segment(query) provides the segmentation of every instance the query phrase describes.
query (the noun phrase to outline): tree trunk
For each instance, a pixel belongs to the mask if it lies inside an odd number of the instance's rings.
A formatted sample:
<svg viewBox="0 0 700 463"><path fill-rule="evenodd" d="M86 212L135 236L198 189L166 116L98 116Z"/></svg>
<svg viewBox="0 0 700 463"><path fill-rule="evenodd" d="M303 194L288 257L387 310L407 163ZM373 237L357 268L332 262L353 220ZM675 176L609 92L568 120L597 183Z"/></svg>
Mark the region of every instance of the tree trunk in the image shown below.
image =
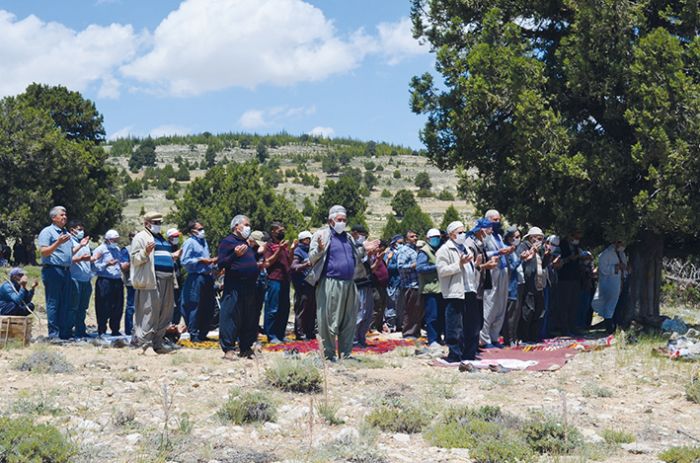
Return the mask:
<svg viewBox="0 0 700 463"><path fill-rule="evenodd" d="M630 309L625 319L633 319L643 323L648 323L659 316L661 281L661 272L664 244L662 235L650 232L643 232L640 241L630 248L630 263L632 272L629 282L629 297Z"/></svg>

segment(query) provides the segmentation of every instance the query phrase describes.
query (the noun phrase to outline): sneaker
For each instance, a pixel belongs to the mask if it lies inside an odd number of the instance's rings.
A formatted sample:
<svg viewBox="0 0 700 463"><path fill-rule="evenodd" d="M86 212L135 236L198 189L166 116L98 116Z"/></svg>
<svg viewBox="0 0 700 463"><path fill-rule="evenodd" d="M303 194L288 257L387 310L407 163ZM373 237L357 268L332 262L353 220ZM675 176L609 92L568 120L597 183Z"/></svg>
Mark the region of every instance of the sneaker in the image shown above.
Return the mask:
<svg viewBox="0 0 700 463"><path fill-rule="evenodd" d="M443 349L442 348L443 346L439 343L437 341L433 341L435 342L430 343L428 347L433 350Z"/></svg>
<svg viewBox="0 0 700 463"><path fill-rule="evenodd" d="M273 338L269 339L268 343L271 344L275 345L282 344L283 342L277 338Z"/></svg>
<svg viewBox="0 0 700 463"><path fill-rule="evenodd" d="M459 364L458 370L461 372L468 372L470 373L475 371L475 368L471 363L463 361Z"/></svg>

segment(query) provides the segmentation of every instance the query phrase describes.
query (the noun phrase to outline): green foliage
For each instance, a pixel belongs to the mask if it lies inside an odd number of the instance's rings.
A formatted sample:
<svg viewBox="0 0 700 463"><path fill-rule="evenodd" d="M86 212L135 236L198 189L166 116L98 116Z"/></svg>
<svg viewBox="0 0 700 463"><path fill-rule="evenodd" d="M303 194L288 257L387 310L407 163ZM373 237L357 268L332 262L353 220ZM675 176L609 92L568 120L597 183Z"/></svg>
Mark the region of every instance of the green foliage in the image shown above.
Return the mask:
<svg viewBox="0 0 700 463"><path fill-rule="evenodd" d="M207 147L204 158L202 162L204 166L200 165L200 168L204 168L208 169L213 167L216 163L217 150L214 144L209 144Z"/></svg>
<svg viewBox="0 0 700 463"><path fill-rule="evenodd" d="M36 234L48 223L48 212L52 206L59 204L66 207L70 218L80 218L92 233L102 233L121 220L122 196L119 190L119 178L116 170L105 163L108 156L99 143L104 132L101 126L102 116L92 111L94 104L88 100L83 100L79 93L66 91L64 87L51 87L32 85L25 94L0 99L0 158L3 174L0 178L0 236L18 237ZM82 109L85 113L75 115L69 112Z"/></svg>
<svg viewBox="0 0 700 463"><path fill-rule="evenodd" d="M265 163L265 162L268 158L269 157L267 148L264 142L260 141L257 146L256 149L256 157L257 161L261 164Z"/></svg>
<svg viewBox="0 0 700 463"><path fill-rule="evenodd" d="M700 373L695 372L692 376L688 382L685 387L686 399L697 404L700 404Z"/></svg>
<svg viewBox="0 0 700 463"><path fill-rule="evenodd" d="M395 193L394 197L391 202L391 206L394 212L398 217L402 217L406 214L408 210L412 209L418 206L413 194L410 190L401 189Z"/></svg>
<svg viewBox="0 0 700 463"><path fill-rule="evenodd" d="M398 400L384 403L373 409L366 418L366 422L371 426L376 427L386 432L403 433L412 434L421 432L430 421L431 417L426 411L424 407L410 403L406 400Z"/></svg>
<svg viewBox="0 0 700 463"><path fill-rule="evenodd" d="M337 404L330 402L322 401L317 404L316 409L317 414L322 417L327 424L332 425L338 425L346 423L344 420L337 417L337 414L339 407Z"/></svg>
<svg viewBox="0 0 700 463"><path fill-rule="evenodd" d="M398 222L393 214L388 214L386 217L386 221L382 229L381 238L388 241L392 237L397 234L403 234L402 228L400 223Z"/></svg>
<svg viewBox="0 0 700 463"><path fill-rule="evenodd" d="M143 167L152 166L156 166L156 145L152 138L149 137L143 140L132 154L129 161L129 168L132 172L136 172Z"/></svg>
<svg viewBox="0 0 700 463"><path fill-rule="evenodd" d="M142 183L138 180L129 180L125 185L123 190L125 197L131 199L140 198L142 195Z"/></svg>
<svg viewBox="0 0 700 463"><path fill-rule="evenodd" d="M347 211L348 219L348 224L363 223L365 222L364 214L367 207L366 201L361 194L361 185L351 176L348 175L340 177L337 181L328 180L317 202L316 210L311 224L318 226L327 222L328 212L333 205L341 205L345 207Z"/></svg>
<svg viewBox="0 0 700 463"><path fill-rule="evenodd" d="M176 173L174 168L172 164L165 164L161 170L162 175L163 175L170 179L171 178L175 178Z"/></svg>
<svg viewBox="0 0 700 463"><path fill-rule="evenodd" d="M321 390L322 377L317 367L308 359L286 358L277 358L265 371L265 378L271 385L287 392L298 392L302 393L309 392L313 393Z"/></svg>
<svg viewBox="0 0 700 463"><path fill-rule="evenodd" d="M165 195L166 199L171 200L176 200L178 196L178 192L180 191L180 187L178 182L173 182L167 190Z"/></svg>
<svg viewBox="0 0 700 463"><path fill-rule="evenodd" d="M321 165L322 171L330 175L338 173L340 169L340 164L338 160L338 156L334 153L330 153L322 159Z"/></svg>
<svg viewBox="0 0 700 463"><path fill-rule="evenodd" d="M609 428L605 428L602 432L601 436L607 444L625 444L632 443L636 441L634 434L621 430L617 430Z"/></svg>
<svg viewBox="0 0 700 463"><path fill-rule="evenodd" d="M365 161L363 164L364 167L366 171L371 171L375 170L376 166L375 162L371 161Z"/></svg>
<svg viewBox="0 0 700 463"><path fill-rule="evenodd" d="M457 221L463 221L463 220L456 208L451 204L445 211L442 220L440 224L440 230L446 230L448 225L452 222Z"/></svg>
<svg viewBox="0 0 700 463"><path fill-rule="evenodd" d="M433 194L430 190L420 189L419 191L418 189L417 195L419 198L423 198L432 197L433 195Z"/></svg>
<svg viewBox="0 0 700 463"><path fill-rule="evenodd" d="M190 172L187 166L183 165L176 171L175 176L175 180L180 181L189 181L190 179Z"/></svg>
<svg viewBox="0 0 700 463"><path fill-rule="evenodd" d="M130 157L133 149L136 143L132 138L119 138L121 139L114 140L110 142L111 146L110 155L114 157Z"/></svg>
<svg viewBox="0 0 700 463"><path fill-rule="evenodd" d="M418 190L430 190L432 187L432 182L428 173L424 171L417 173L417 174L414 180L414 185L420 189Z"/></svg>
<svg viewBox="0 0 700 463"><path fill-rule="evenodd" d="M393 196L391 192L387 189L383 189L381 193L381 197L384 198L390 198Z"/></svg>
<svg viewBox="0 0 700 463"><path fill-rule="evenodd" d="M238 425L249 423L275 421L276 417L276 405L270 399L268 394L258 391L242 391L234 388L231 392L227 401L217 412L217 416L224 422L231 422Z"/></svg>
<svg viewBox="0 0 700 463"><path fill-rule="evenodd" d="M575 428L566 425L551 417L539 414L532 417L521 430L526 441L531 448L539 453L545 453L558 455L569 453L580 445L582 441L580 434Z"/></svg>
<svg viewBox="0 0 700 463"><path fill-rule="evenodd" d="M697 463L700 459L700 447L682 446L684 447L673 447L661 452L658 456L660 460L666 463Z"/></svg>
<svg viewBox="0 0 700 463"><path fill-rule="evenodd" d="M41 349L31 354L26 358L17 361L14 365L14 369L21 371L26 371L44 374L73 373L74 367L67 361L63 355L57 352Z"/></svg>
<svg viewBox="0 0 700 463"><path fill-rule="evenodd" d="M69 463L77 453L77 448L66 440L56 427L45 424L34 424L31 419L25 417L14 419L7 417L0 417L0 462L7 463Z"/></svg>
<svg viewBox="0 0 700 463"><path fill-rule="evenodd" d="M372 141L368 141L366 145L364 153L365 156L369 157L376 156L377 154L377 146L376 142Z"/></svg>
<svg viewBox="0 0 700 463"><path fill-rule="evenodd" d="M366 171L363 176L363 180L365 185L369 191L373 190L378 183L378 179L374 173L370 171Z"/></svg>
<svg viewBox="0 0 700 463"><path fill-rule="evenodd" d="M436 197L438 200L447 201L453 201L455 198L453 194L447 189L444 189L440 191Z"/></svg>
<svg viewBox="0 0 700 463"><path fill-rule="evenodd" d="M422 211L418 205L407 210L400 223L400 227L403 232L404 233L409 230L415 231L419 237L424 237L428 230L434 226L433 222L430 216Z"/></svg>
<svg viewBox="0 0 700 463"><path fill-rule="evenodd" d="M189 221L198 218L206 224L209 243L217 243L230 232L229 226L232 218L237 214L244 214L249 216L253 227L259 229L267 229L272 221L278 220L283 222L288 228L290 235L304 226L304 218L292 203L276 193L263 176L263 169L255 160L244 163L231 163L224 165L216 165L203 176L188 184L181 199L177 200L175 204L177 209L171 219L183 229Z"/></svg>
<svg viewBox="0 0 700 463"><path fill-rule="evenodd" d="M310 217L314 215L315 211L315 207L311 201L308 196L305 196L303 200L303 208L302 213L304 217Z"/></svg>
<svg viewBox="0 0 700 463"><path fill-rule="evenodd" d="M395 169L393 173L393 178L396 179L400 179L401 177L401 173L399 169Z"/></svg>

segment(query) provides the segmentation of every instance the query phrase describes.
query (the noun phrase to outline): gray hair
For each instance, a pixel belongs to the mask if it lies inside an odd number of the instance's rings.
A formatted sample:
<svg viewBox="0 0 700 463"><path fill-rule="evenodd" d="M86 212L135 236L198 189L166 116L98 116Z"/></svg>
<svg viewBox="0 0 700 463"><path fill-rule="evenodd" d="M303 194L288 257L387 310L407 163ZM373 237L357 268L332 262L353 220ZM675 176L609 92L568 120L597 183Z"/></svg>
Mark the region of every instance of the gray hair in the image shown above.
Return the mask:
<svg viewBox="0 0 700 463"><path fill-rule="evenodd" d="M499 216L500 218L500 214L497 210L493 209L490 209L492 210L488 210L485 214L484 217L490 219L495 216Z"/></svg>
<svg viewBox="0 0 700 463"><path fill-rule="evenodd" d="M59 215L60 212L67 212L65 207L61 206L55 206L50 210L49 215L51 220L52 219L58 215Z"/></svg>
<svg viewBox="0 0 700 463"><path fill-rule="evenodd" d="M246 219L248 219L248 217L242 214L237 214L239 215L234 216L230 224L230 229L234 229L237 225L241 224Z"/></svg>
<svg viewBox="0 0 700 463"><path fill-rule="evenodd" d="M347 216L347 214L346 210L343 206L339 205L334 205L334 206L330 208L328 216L329 221L330 220L334 220L338 215L342 215Z"/></svg>

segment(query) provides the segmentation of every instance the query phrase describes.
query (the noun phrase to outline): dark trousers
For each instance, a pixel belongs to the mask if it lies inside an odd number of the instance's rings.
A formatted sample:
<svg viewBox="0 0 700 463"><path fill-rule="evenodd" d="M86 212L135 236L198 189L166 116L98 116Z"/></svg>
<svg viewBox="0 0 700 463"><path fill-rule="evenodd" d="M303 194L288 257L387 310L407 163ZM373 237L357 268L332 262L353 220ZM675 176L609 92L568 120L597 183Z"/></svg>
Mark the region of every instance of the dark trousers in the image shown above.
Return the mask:
<svg viewBox="0 0 700 463"><path fill-rule="evenodd" d="M208 333L214 308L215 299L213 278L207 274L189 274L183 286L181 303L182 311L182 315L187 325L188 332L192 341L198 341L205 340Z"/></svg>
<svg viewBox="0 0 700 463"><path fill-rule="evenodd" d="M95 284L95 308L98 327L98 334L106 334L108 323L112 335L118 335L123 310L124 300L123 283L121 279L114 279L98 277Z"/></svg>
<svg viewBox="0 0 700 463"><path fill-rule="evenodd" d="M294 306L294 312L295 316L294 329L295 335L297 339L315 339L316 323L316 311L315 288L304 281L295 285Z"/></svg>
<svg viewBox="0 0 700 463"><path fill-rule="evenodd" d="M522 317L520 321L519 332L520 339L527 342L537 342L542 338L540 337L544 313L544 295L543 291L538 291L526 291L522 308Z"/></svg>
<svg viewBox="0 0 700 463"><path fill-rule="evenodd" d="M429 345L435 342L442 344L445 331L445 303L442 294L432 293L430 294L423 294L424 318L427 334L427 339Z"/></svg>
<svg viewBox="0 0 700 463"><path fill-rule="evenodd" d="M464 360L475 360L478 349L480 333L483 323L483 301L477 299L475 293L465 293L465 299L446 299L446 330L445 341L449 349L447 360L450 362L458 362Z"/></svg>
<svg viewBox="0 0 700 463"><path fill-rule="evenodd" d="M290 285L289 281L283 281L268 279L268 282L265 299L264 329L269 341L273 339L277 339L281 340L285 337L287 321L289 317L290 307Z"/></svg>
<svg viewBox="0 0 700 463"><path fill-rule="evenodd" d="M403 288L404 302L403 327L402 331L403 337L420 337L424 311L421 302L421 296L418 288Z"/></svg>
<svg viewBox="0 0 700 463"><path fill-rule="evenodd" d="M90 281L81 281L72 279L71 294L71 299L70 303L71 307L71 312L73 315L73 319L71 325L71 330L73 330L73 334L76 338L85 337L87 336L86 330L85 321L90 299L92 294L92 286Z"/></svg>
<svg viewBox="0 0 700 463"><path fill-rule="evenodd" d="M518 328L522 313L522 307L524 295L524 285L520 284L517 288L517 294L515 299L508 299L506 309L506 314L504 324L501 332L504 338L505 343L508 344L514 343L518 341Z"/></svg>
<svg viewBox="0 0 700 463"><path fill-rule="evenodd" d="M135 308L134 297L135 299L135 289L131 286L126 286L126 297L125 320L125 333L123 334L129 335L133 335L133 327Z"/></svg>
<svg viewBox="0 0 700 463"><path fill-rule="evenodd" d="M54 338L69 339L71 336L71 328L73 316L70 311L70 296L72 281L70 274L69 268L50 266L47 265L42 268L42 281L45 287L46 307L48 323L48 334L49 338Z"/></svg>
<svg viewBox="0 0 700 463"><path fill-rule="evenodd" d="M224 353L233 350L238 339L241 353L251 350L251 347L257 338L258 318L255 303L256 288L255 279L236 280L230 287L225 287L222 299L219 318L220 345Z"/></svg>
<svg viewBox="0 0 700 463"><path fill-rule="evenodd" d="M573 332L575 328L577 315L580 303L580 296L581 286L579 280L559 280L558 289L558 299L556 309L548 321L556 326L552 327L561 334L569 334Z"/></svg>
<svg viewBox="0 0 700 463"><path fill-rule="evenodd" d="M176 287L178 288L174 288L174 305L173 314L171 320L171 325L178 325L183 317L182 296L183 291L181 287ZM185 322L187 322L186 317L185 318Z"/></svg>
<svg viewBox="0 0 700 463"><path fill-rule="evenodd" d="M628 328L629 324L629 278L625 278L623 281L621 290L615 310L613 319L614 321L614 325L618 325L624 328Z"/></svg>
<svg viewBox="0 0 700 463"><path fill-rule="evenodd" d="M27 316L31 313L27 310L27 306L30 310L34 311L34 306L32 303L18 304L11 302L0 302L0 316Z"/></svg>
<svg viewBox="0 0 700 463"><path fill-rule="evenodd" d="M387 291L385 287L380 286L373 289L374 309L373 317L371 327L376 330L381 332L383 328L385 312L387 307L388 297Z"/></svg>

